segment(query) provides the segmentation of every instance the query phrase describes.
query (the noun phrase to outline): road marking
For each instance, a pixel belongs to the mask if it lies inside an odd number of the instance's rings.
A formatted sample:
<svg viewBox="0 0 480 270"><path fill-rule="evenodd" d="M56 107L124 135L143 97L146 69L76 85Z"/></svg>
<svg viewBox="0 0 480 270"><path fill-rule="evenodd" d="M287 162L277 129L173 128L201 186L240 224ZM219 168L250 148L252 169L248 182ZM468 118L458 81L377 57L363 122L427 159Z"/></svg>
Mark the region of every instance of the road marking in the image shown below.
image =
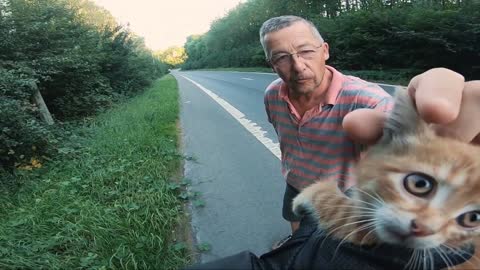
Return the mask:
<svg viewBox="0 0 480 270"><path fill-rule="evenodd" d="M240 79L249 80L254 80L251 78L242 78Z"/></svg>
<svg viewBox="0 0 480 270"><path fill-rule="evenodd" d="M279 159L281 158L281 152L278 143L273 142L272 140L265 136L266 132L259 126L254 122L246 118L244 114L226 101L211 91L207 89L198 83L182 75L179 75L191 82L203 91L222 107L230 114L248 131L259 141L275 156Z"/></svg>

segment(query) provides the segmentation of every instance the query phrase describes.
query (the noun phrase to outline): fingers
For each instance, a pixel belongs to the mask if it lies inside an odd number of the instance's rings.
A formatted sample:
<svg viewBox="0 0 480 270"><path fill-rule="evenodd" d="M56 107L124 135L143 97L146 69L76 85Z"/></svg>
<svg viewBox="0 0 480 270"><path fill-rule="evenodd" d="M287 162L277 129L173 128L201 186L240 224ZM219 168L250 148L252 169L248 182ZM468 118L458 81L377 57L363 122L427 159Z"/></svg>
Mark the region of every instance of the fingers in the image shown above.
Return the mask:
<svg viewBox="0 0 480 270"><path fill-rule="evenodd" d="M427 71L413 78L407 88L411 97L415 100L416 106L420 116L428 123L446 124L456 119L459 113L462 99L462 93L464 85L464 77L456 72L443 68L436 68ZM450 78L447 80L444 78Z"/></svg>
<svg viewBox="0 0 480 270"><path fill-rule="evenodd" d="M464 83L463 95L457 105L455 105L456 101L451 100L446 102L442 101L438 102L422 103L423 105L432 106L432 104L436 104L435 106L445 105L450 112L442 115L447 118L455 116L454 120L447 121L447 124L434 124L437 134L480 145L480 81L471 81ZM349 113L344 117L343 124L344 129L352 140L362 144L373 144L382 136L383 124L387 116L381 111L369 109L360 109ZM446 119L435 115L433 122L442 123ZM441 107L437 108L429 108L426 110L433 110L442 111ZM458 106L458 112L455 112L455 106ZM428 90L422 88L422 92ZM453 95L455 99L458 93Z"/></svg>
<svg viewBox="0 0 480 270"><path fill-rule="evenodd" d="M471 81L465 83L465 87L463 90L463 95L461 101L462 105L457 118L452 122L445 125L435 125L436 130L439 135L451 137L467 142L472 142L476 144L480 144L480 94L480 81Z"/></svg>
<svg viewBox="0 0 480 270"><path fill-rule="evenodd" d="M358 143L365 144L369 145L374 143L381 137L383 129L383 125L385 121L387 116L384 112L378 110L368 109L359 109L349 113L344 117L342 125L344 129L350 138Z"/></svg>
<svg viewBox="0 0 480 270"><path fill-rule="evenodd" d="M435 129L439 135L456 138L462 141L480 144L480 121L478 118L480 115L480 81L476 81L464 82L463 76L450 70L442 68L436 68L428 71L413 78L410 83L407 89L410 95L414 100L419 114L426 122L434 124ZM367 109L362 109L356 110L346 115L343 121L343 128L354 141L364 144L374 144L382 135L383 124L387 116L380 111Z"/></svg>

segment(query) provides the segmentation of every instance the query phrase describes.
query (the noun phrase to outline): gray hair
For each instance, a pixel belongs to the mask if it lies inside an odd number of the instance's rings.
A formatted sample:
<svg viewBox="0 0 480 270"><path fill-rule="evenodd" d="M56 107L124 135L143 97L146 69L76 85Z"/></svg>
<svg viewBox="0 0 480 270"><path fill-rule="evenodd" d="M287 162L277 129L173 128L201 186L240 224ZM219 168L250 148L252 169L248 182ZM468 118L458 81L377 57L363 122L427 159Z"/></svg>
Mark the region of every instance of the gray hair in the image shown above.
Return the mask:
<svg viewBox="0 0 480 270"><path fill-rule="evenodd" d="M323 43L324 41L321 35L315 25L310 21L306 19L297 16L289 15L274 17L269 19L263 23L259 31L260 38L260 42L267 58L269 57L268 54L265 42L265 36L269 33L278 31L284 28L288 27L297 22L302 22L308 24L313 34Z"/></svg>

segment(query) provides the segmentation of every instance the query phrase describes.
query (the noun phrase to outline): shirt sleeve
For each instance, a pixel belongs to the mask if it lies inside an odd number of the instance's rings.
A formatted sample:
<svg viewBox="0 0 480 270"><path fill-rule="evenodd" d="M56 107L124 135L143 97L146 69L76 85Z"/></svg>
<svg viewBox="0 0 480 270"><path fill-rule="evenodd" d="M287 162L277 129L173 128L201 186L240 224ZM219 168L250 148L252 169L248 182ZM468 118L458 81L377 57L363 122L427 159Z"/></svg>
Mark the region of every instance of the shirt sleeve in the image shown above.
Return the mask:
<svg viewBox="0 0 480 270"><path fill-rule="evenodd" d="M266 114L269 122L272 123L272 121L270 113L269 103L267 98L267 94L265 94L264 98L264 102Z"/></svg>
<svg viewBox="0 0 480 270"><path fill-rule="evenodd" d="M389 113L393 108L394 102L393 97L386 97L382 99L377 103L377 104L373 106L374 109L379 110L383 112Z"/></svg>

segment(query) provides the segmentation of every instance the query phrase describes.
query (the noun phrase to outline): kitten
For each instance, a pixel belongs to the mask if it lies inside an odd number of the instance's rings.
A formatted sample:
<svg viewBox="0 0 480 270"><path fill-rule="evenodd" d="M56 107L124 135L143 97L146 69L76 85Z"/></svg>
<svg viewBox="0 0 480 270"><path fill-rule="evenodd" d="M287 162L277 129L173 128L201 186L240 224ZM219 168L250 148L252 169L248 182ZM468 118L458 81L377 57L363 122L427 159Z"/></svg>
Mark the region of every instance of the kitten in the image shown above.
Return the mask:
<svg viewBox="0 0 480 270"><path fill-rule="evenodd" d="M480 260L477 256L480 252L480 169L480 147L436 135L428 124L419 117L407 92L399 89L396 94L394 108L385 125L383 136L377 144L371 147L357 165L356 172L357 183L348 197L338 190L336 182L330 181L316 183L305 189L294 199L293 208L297 214L312 213L319 222L319 226L329 234L346 242L363 245L371 245L385 243L395 244L416 250L406 268L422 266L421 258L416 252L435 248L446 264L451 266L446 255L453 253L460 254L459 248L469 242L478 244L474 256L467 262L454 268L480 269Z"/></svg>

